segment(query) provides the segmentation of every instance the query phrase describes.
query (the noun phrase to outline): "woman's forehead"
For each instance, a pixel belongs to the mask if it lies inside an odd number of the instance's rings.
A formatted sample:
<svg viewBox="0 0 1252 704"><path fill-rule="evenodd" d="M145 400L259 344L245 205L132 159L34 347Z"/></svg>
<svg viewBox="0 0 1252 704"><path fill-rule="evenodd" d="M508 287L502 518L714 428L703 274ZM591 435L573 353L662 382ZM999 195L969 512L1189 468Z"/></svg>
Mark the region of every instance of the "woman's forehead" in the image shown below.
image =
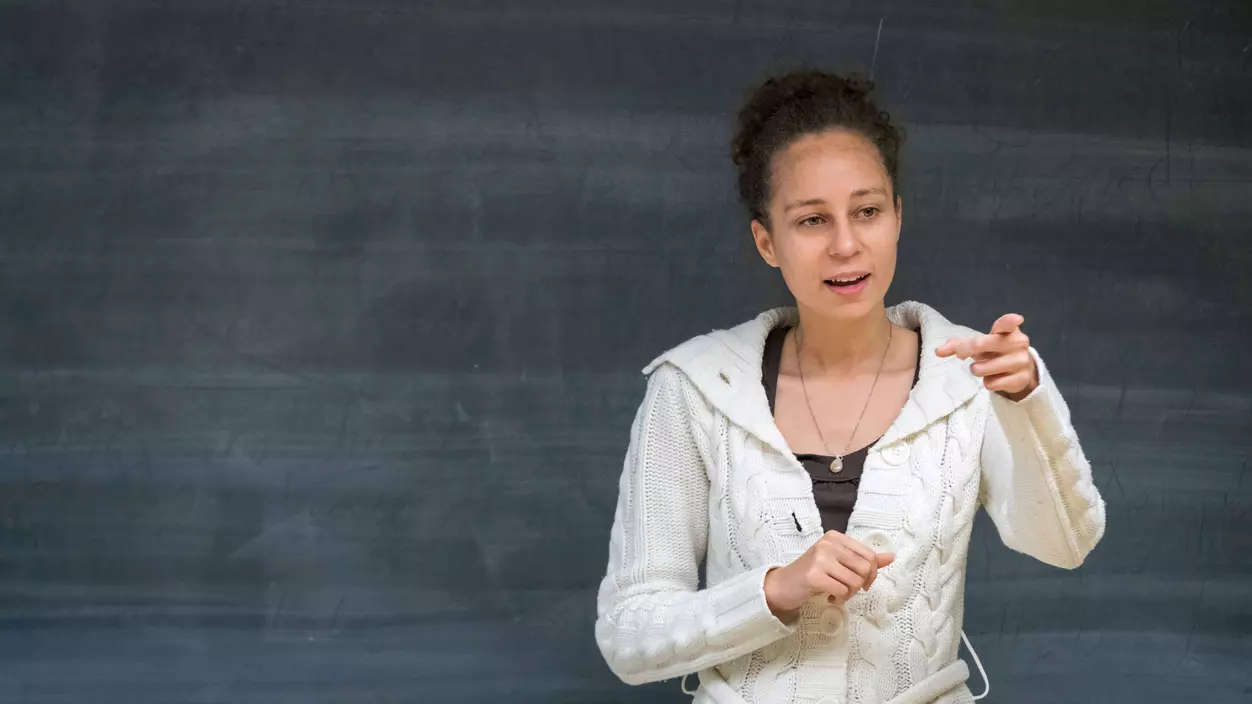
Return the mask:
<svg viewBox="0 0 1252 704"><path fill-rule="evenodd" d="M884 187L888 177L876 148L866 139L853 133L839 131L807 136L795 142L776 156L772 169L775 195L780 191L802 189L806 191L833 191L848 194L858 191Z"/></svg>

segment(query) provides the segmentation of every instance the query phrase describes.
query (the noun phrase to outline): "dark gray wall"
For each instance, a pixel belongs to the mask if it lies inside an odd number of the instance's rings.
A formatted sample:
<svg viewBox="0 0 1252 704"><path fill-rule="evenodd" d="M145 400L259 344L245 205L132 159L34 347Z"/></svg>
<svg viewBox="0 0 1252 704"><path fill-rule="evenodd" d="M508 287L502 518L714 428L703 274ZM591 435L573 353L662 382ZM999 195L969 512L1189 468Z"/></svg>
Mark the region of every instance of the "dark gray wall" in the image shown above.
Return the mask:
<svg viewBox="0 0 1252 704"><path fill-rule="evenodd" d="M615 681L594 649L594 601L630 419L644 389L638 369L668 345L783 301L784 290L751 249L726 156L730 119L745 90L769 72L806 61L837 70L875 71L885 104L910 130L905 166L906 222L894 299L918 298L975 327L1017 310L1062 383L1109 506L1107 537L1079 572L1056 571L1009 552L980 520L970 561L967 630L993 677L993 703L1252 701L1252 8L1245 0L1073 2L682 2L286 0L57 2L8 0L0 4L0 694L4 702L684 702L676 681L634 690Z"/></svg>

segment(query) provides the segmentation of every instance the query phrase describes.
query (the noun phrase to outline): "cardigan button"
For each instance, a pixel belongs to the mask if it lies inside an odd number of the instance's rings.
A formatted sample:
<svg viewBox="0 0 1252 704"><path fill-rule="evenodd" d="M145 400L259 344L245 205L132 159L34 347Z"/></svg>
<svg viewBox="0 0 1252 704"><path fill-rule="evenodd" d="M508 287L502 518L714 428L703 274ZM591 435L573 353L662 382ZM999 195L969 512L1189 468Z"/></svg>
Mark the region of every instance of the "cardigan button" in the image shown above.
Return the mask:
<svg viewBox="0 0 1252 704"><path fill-rule="evenodd" d="M845 620L841 609L837 608L828 608L822 614L818 626L818 630L825 635L830 636L835 636L842 630Z"/></svg>
<svg viewBox="0 0 1252 704"><path fill-rule="evenodd" d="M879 530L871 531L867 536L865 544L873 550L880 553L885 552L891 552L891 544L889 536L885 533Z"/></svg>
<svg viewBox="0 0 1252 704"><path fill-rule="evenodd" d="M882 452L882 456L887 463L893 466L899 466L907 462L910 454L909 446L905 443L897 443L885 448Z"/></svg>

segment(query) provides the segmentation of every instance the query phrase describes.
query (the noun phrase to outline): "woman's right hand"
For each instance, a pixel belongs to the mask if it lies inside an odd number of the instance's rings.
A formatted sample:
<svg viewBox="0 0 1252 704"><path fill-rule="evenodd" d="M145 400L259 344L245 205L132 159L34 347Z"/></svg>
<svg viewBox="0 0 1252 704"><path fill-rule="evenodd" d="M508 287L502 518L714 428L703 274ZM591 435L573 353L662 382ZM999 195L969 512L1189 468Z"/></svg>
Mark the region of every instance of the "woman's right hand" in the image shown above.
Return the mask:
<svg viewBox="0 0 1252 704"><path fill-rule="evenodd" d="M891 564L894 559L893 553L876 553L865 545L834 530L828 532L795 561L786 566L769 570L764 579L764 589L767 603L772 612L781 619L789 621L804 602L816 595L825 594L830 603L843 604L862 589L868 590L875 580L879 569Z"/></svg>

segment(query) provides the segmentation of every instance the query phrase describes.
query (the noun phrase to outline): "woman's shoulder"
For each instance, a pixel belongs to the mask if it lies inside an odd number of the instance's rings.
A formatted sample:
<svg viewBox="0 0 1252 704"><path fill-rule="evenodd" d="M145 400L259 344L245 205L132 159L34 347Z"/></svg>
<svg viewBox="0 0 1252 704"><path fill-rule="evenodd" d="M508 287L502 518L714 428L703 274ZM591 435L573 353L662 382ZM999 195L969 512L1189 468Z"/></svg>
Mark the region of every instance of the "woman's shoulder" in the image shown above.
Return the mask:
<svg viewBox="0 0 1252 704"><path fill-rule="evenodd" d="M736 367L755 364L759 365L761 351L769 331L781 324L791 321L796 317L794 308L780 307L765 310L749 319L730 327L714 328L707 332L693 336L663 351L641 370L646 375L650 375L663 365L669 364L691 374L708 367L729 363Z"/></svg>
<svg viewBox="0 0 1252 704"><path fill-rule="evenodd" d="M954 337L964 337L979 334L976 330L952 321L934 307L918 301L908 300L886 308L888 317L896 324L906 328L919 331L922 335L924 346L932 350L948 339Z"/></svg>

